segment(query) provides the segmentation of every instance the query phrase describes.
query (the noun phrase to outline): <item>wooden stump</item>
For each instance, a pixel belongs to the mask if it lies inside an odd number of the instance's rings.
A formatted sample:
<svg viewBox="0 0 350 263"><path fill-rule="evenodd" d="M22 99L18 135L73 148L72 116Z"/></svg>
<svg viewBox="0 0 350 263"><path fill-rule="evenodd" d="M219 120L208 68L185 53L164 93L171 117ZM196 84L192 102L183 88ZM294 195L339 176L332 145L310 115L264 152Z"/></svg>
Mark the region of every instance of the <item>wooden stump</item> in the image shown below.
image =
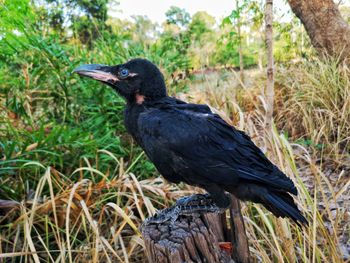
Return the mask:
<svg viewBox="0 0 350 263"><path fill-rule="evenodd" d="M150 263L185 263L203 262L212 263L232 263L236 262L232 258L230 250L230 243L227 239L229 235L227 229L225 215L209 213L201 215L195 215L180 216L171 228L169 221L159 224L151 224L143 228L142 234L145 244L147 257Z"/></svg>

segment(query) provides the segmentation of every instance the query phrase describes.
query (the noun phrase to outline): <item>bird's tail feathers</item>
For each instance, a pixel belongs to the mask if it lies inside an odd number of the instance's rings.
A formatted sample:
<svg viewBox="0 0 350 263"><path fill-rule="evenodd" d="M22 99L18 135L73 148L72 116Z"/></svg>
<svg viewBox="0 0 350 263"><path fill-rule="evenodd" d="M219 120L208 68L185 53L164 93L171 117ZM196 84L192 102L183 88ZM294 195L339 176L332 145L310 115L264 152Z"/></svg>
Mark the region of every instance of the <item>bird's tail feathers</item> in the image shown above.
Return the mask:
<svg viewBox="0 0 350 263"><path fill-rule="evenodd" d="M262 202L266 208L270 210L273 214L279 217L289 217L299 225L307 225L308 223L305 217L303 216L294 202L293 198L287 193L277 192L267 192L262 198Z"/></svg>

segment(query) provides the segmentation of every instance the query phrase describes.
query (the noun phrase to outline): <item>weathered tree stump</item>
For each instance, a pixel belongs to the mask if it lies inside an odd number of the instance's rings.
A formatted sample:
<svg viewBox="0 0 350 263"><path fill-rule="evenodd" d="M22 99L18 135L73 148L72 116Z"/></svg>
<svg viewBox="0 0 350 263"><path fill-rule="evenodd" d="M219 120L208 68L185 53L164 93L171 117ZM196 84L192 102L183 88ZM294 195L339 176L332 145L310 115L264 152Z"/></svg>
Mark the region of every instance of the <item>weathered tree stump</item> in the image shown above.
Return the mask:
<svg viewBox="0 0 350 263"><path fill-rule="evenodd" d="M147 256L150 263L192 263L196 262L221 263L231 263L236 262L231 258L230 243L225 242L225 230L221 214L208 213L201 215L188 215L179 217L172 226L169 221L159 224L151 224L144 227L142 231L142 235L145 243Z"/></svg>
<svg viewBox="0 0 350 263"><path fill-rule="evenodd" d="M179 216L173 225L170 220L157 224L150 224L143 227L142 234L145 244L147 258L150 263L195 263L199 262L216 263L249 263L249 249L247 237L245 232L244 221L241 212L240 200L231 195L231 207L229 211L230 219L226 218L226 213L221 214L211 213L200 214L196 213L184 216ZM163 210L165 211L171 211L171 209Z"/></svg>

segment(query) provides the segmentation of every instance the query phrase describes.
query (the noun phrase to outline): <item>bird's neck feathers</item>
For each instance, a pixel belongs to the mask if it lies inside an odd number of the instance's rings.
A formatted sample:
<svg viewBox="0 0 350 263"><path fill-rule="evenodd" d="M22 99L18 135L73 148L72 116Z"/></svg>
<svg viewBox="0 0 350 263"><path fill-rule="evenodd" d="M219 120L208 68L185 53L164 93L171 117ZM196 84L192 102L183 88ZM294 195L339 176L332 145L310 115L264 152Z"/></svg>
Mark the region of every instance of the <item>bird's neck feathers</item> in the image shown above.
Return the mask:
<svg viewBox="0 0 350 263"><path fill-rule="evenodd" d="M154 74L150 74L145 77L144 80L141 85L139 92L139 94L143 96L148 100L157 100L159 99L167 96L166 84L165 83L163 75L158 70L152 73Z"/></svg>
<svg viewBox="0 0 350 263"><path fill-rule="evenodd" d="M151 80L144 83L136 93L129 99L127 99L129 104L136 104L140 105L144 103L146 101L148 102L157 101L163 98L167 97L167 93L165 84L164 80L160 81L155 80Z"/></svg>

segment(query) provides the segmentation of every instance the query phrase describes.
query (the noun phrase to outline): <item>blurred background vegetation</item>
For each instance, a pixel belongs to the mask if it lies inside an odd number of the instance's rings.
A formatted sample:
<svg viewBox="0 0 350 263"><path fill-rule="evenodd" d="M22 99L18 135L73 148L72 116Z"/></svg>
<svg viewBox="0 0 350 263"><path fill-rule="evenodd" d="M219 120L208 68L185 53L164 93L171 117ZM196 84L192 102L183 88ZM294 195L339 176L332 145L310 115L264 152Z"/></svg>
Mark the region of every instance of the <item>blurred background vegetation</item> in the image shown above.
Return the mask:
<svg viewBox="0 0 350 263"><path fill-rule="evenodd" d="M143 219L171 203L176 198L194 190L190 187L169 185L160 178L153 165L126 133L123 124L124 101L106 87L96 82L79 78L71 73L76 66L87 63L118 64L135 57L148 58L160 67L165 76L170 94L195 103L206 103L215 108L228 122L247 131L274 162L298 184L299 192L298 203L311 222L309 229L300 229L284 220L275 218L257 205L246 204L243 208L253 261L276 262L344 262L350 259L350 202L349 198L350 148L350 79L348 66L332 58L321 60L317 58L303 27L295 16L287 23L280 23L277 12L274 24L275 91L274 132L272 138L264 129L264 114L266 106L262 95L265 84L266 57L264 27L264 3L260 1L233 1L231 14L219 21L203 10L191 15L184 9L173 6L166 12L166 20L160 26L145 16L133 16L131 21L109 16L109 11L118 7L118 2L105 0L90 1L84 0L0 0L0 208L0 251L6 258L5 262L81 262L143 262L143 245L138 228ZM341 6L342 15L348 20L350 16L349 7ZM238 74L240 63L244 65L242 75Z"/></svg>

